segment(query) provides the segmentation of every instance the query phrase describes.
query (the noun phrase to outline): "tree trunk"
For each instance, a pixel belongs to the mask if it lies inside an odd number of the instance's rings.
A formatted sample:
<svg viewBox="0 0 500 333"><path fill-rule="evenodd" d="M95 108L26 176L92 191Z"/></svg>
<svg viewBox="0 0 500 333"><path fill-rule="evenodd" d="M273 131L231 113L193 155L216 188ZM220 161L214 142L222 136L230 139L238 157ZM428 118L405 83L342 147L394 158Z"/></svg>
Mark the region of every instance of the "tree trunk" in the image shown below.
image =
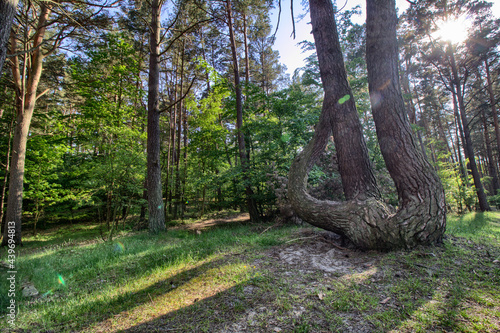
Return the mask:
<svg viewBox="0 0 500 333"><path fill-rule="evenodd" d="M245 13L243 13L243 36L244 40L245 60L245 82L247 86L249 84L250 76L249 55L248 41L247 34L247 18Z"/></svg>
<svg viewBox="0 0 500 333"><path fill-rule="evenodd" d="M484 129L484 139L486 148L487 156L488 175L493 179L491 184L493 191L493 195L497 194L497 192L500 188L499 180L497 171L493 157L490 139L489 132L489 128L484 108L480 107L481 109L481 116Z"/></svg>
<svg viewBox="0 0 500 333"><path fill-rule="evenodd" d="M187 111L184 107L183 120L183 144L184 148L183 155L184 168L182 177L181 196L182 203L181 204L181 219L184 219L184 216L186 208L186 185L187 175L188 161L187 157L188 137L188 130Z"/></svg>
<svg viewBox="0 0 500 333"><path fill-rule="evenodd" d="M243 117L242 96L239 72L237 51L232 20L232 15L231 0L226 1L227 18L230 37L235 86L236 100L236 113L237 117L236 126L239 154L243 175L243 181L245 184L245 190L247 206L251 221L257 221L260 219L256 204L253 197L254 195L253 191L250 185L248 184L249 180L248 176L249 166L248 160L246 154L245 142L244 135L242 131L243 123Z"/></svg>
<svg viewBox="0 0 500 333"><path fill-rule="evenodd" d="M152 19L150 29L150 58L149 69L148 92L148 124L147 129L148 133L147 140L147 181L148 191L149 231L155 233L165 230L165 217L163 207L161 177L160 154L160 124L159 101L159 86L160 70L159 72L160 31L161 5L159 0L152 0Z"/></svg>
<svg viewBox="0 0 500 333"><path fill-rule="evenodd" d="M12 69L16 90L16 108L17 114L16 125L14 133L9 181L9 194L7 203L6 222L14 222L15 226L14 240L16 244L22 244L21 237L22 202L24 178L26 149L31 121L34 110L37 97L37 90L41 75L43 66L43 60L44 56L41 47L46 29L46 23L51 11L49 7L42 3L40 6L40 14L37 25L36 32L33 38L33 51L31 54L31 63L28 71L27 84L22 83L25 78L21 77L19 61L17 57L12 58ZM5 228L3 236L2 246L7 245L8 228ZM14 36L11 45L13 52L11 53L16 53L16 44ZM26 90L22 89L26 86Z"/></svg>
<svg viewBox="0 0 500 333"><path fill-rule="evenodd" d="M452 81L458 102L458 109L462 123L464 136L465 140L464 144L469 160L469 164L477 194L479 203L479 207L481 211L489 211L490 209L484 190L476 163L468 121L467 119L465 107L463 99L461 84L459 80L457 67L451 43L449 43L447 50L447 54L450 61L452 72Z"/></svg>
<svg viewBox="0 0 500 333"><path fill-rule="evenodd" d="M177 219L181 203L181 177L180 172L181 150L182 119L183 107L183 101L182 99L178 105L177 129L176 148L176 155L177 157L175 165L175 172L174 203L174 207L173 220ZM181 54L180 84L180 88L179 97L183 96L184 90L184 51L184 46L183 44Z"/></svg>
<svg viewBox="0 0 500 333"><path fill-rule="evenodd" d="M493 90L492 83L488 61L485 58L485 66L487 77L487 88L489 96L490 102L491 111L494 125L496 142L497 148L497 160L500 166L500 131L498 117L495 104L495 98ZM496 194L498 193L493 193Z"/></svg>
<svg viewBox="0 0 500 333"><path fill-rule="evenodd" d="M313 139L295 159L289 172L288 195L293 208L302 219L316 226L344 235L360 248L387 250L437 242L441 240L445 224L445 211L444 192L437 176L429 163L424 160L412 137L399 86L395 29L396 17L394 2L384 3L383 13L372 2L367 5L371 25L380 24L380 26L368 28L372 30L367 42L367 59L369 64L372 94L379 142L400 196L400 209L396 214L380 200L366 152L366 146L358 128L359 120L351 100L350 90L342 92L341 87L348 88L334 17L334 10L330 0L309 0L311 19L325 95L322 111ZM344 190L348 201L344 202L320 201L312 197L306 192L307 174L326 146L329 134L333 130ZM375 74L372 66L375 65L383 70ZM380 14L386 21L377 23L376 19ZM373 80L373 74L382 75L381 79ZM374 58L383 63L373 63ZM381 80L389 84L379 85ZM353 147L351 152L346 147ZM357 161L352 161L348 155ZM352 169L346 168L352 164Z"/></svg>
<svg viewBox="0 0 500 333"><path fill-rule="evenodd" d="M12 24L15 16L18 0L0 0L0 13L3 13L0 16L0 74L2 73L4 61L5 61L7 53L7 42L9 38Z"/></svg>
<svg viewBox="0 0 500 333"><path fill-rule="evenodd" d="M3 181L2 190L0 197L0 216L1 234L3 234L5 228L4 213L4 208L6 191L7 187L10 168L11 140L12 142L12 133L14 122L14 118L13 116L11 122L9 126L9 136L7 148L5 167L5 172Z"/></svg>
<svg viewBox="0 0 500 333"><path fill-rule="evenodd" d="M445 228L446 220L445 194L440 180L435 171L416 146L405 110L399 82L398 67L398 50L396 34L397 18L394 0L367 0L367 39L366 52L369 88L372 104L372 110L379 144L388 170L396 186L399 200L399 211L393 219L394 226L399 225L402 238L410 244L425 243L440 241Z"/></svg>

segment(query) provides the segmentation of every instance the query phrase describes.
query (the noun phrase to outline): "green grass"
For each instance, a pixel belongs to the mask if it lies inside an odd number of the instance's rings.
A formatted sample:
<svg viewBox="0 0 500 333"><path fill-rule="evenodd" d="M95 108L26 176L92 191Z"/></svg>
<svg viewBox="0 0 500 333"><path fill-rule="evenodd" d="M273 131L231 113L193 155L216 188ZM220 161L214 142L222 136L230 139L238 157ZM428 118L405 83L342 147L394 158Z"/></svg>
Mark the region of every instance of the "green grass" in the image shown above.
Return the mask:
<svg viewBox="0 0 500 333"><path fill-rule="evenodd" d="M126 234L117 237L111 242L103 242L93 226L66 228L34 238L26 238L18 256L17 281L32 283L43 296L32 303L18 296L19 312L17 322L20 328L41 329L52 329L62 323L69 323L66 329L79 329L107 319L121 312L162 297L163 293L179 294L170 305L173 309L178 309L183 301L182 295L187 289L194 288L208 278L214 290L239 284L257 277L258 273L248 264L237 260L227 260L251 249L260 251L281 242L282 237L295 228L270 230L260 236L263 226L246 226L240 224L220 227L199 235L185 230L176 230L153 236L146 232ZM9 300L3 292L0 299L1 312L5 310ZM2 277L2 291L5 285Z"/></svg>
<svg viewBox="0 0 500 333"><path fill-rule="evenodd" d="M350 329L374 332L498 332L500 326L500 212L450 217L444 242L441 246L388 253L339 252L339 257L352 259L353 269L350 273L326 273L300 262L294 265L283 262L280 254L283 249L309 249L312 254L325 253L333 247L310 236L321 232L316 229L292 226L275 227L270 224L230 223L197 232L178 229L155 235L145 232L119 231L112 241L103 241L98 227L91 224L67 226L45 231L40 236L24 238L25 246L17 249L17 302L20 306L16 323L18 332L74 332L136 332L162 330L180 332L212 332L224 330L258 332L343 332ZM0 269L0 330L7 328L5 312L9 299L4 291L8 287L5 269ZM19 288L26 283L33 284L41 294L35 298L22 298ZM6 260L6 249L0 249L0 259ZM364 262L373 263L360 270Z"/></svg>

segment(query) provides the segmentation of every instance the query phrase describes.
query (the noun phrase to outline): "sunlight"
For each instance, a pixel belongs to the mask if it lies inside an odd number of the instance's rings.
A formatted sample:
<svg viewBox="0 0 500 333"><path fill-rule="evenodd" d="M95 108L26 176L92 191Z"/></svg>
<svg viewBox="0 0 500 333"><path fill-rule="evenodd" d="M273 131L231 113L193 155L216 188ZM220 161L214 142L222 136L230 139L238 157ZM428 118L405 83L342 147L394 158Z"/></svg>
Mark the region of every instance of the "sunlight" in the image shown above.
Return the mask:
<svg viewBox="0 0 500 333"><path fill-rule="evenodd" d="M464 16L460 16L459 18L453 19L444 20L437 24L437 30L433 33L433 37L456 44L463 42L468 36L468 31L470 24L469 20Z"/></svg>

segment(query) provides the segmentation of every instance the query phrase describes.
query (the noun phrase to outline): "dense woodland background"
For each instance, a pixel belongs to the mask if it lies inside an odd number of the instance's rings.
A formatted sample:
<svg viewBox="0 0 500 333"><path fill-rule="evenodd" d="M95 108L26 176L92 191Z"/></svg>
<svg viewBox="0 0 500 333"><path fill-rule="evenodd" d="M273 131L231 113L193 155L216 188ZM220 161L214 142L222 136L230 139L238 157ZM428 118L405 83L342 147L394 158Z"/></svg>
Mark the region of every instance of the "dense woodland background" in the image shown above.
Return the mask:
<svg viewBox="0 0 500 333"><path fill-rule="evenodd" d="M36 1L24 1L19 4L0 81L0 219L4 225L9 188L9 177L15 129L21 121L18 115L33 106L27 143L23 193L23 230L46 228L53 224L98 220L110 230L115 227L147 228L148 201L147 162L148 80L152 72L150 68L152 5L145 1L122 1L117 3L59 2L55 5ZM297 69L291 78L279 62L279 54L273 49L274 33L269 17L270 9L281 5L274 1L222 1L182 1L162 4L152 1L161 14L159 54L159 132L162 205L167 223L222 210L247 210L249 198L253 201L252 219L288 218L286 190L288 170L294 157L311 138L320 113L323 95L317 59L314 53L306 59L306 67ZM420 1L400 15L398 35L400 48L400 74L408 117L421 148L438 173L445 187L448 211L460 213L477 210L487 210L500 204L498 171L500 160L500 135L498 116L500 93L499 20L491 15L491 3L483 1ZM380 152L370 108L364 49L365 27L351 21L359 8L337 13L338 28L349 78L378 182L386 203L398 205L398 198ZM316 198L343 200L342 186L335 162L335 149L333 142L309 175L309 190ZM467 14L471 25L468 36L464 41L453 44L434 35L438 22ZM301 42L304 50L315 50L311 42ZM487 196L489 207L479 203L481 196Z"/></svg>

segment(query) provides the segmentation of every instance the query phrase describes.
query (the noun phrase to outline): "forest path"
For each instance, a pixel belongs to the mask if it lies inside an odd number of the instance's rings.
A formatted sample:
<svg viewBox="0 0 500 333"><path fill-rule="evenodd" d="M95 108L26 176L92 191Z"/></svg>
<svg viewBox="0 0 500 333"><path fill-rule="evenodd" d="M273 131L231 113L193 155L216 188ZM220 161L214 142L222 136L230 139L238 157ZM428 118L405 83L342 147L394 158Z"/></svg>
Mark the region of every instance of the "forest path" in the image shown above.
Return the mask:
<svg viewBox="0 0 500 333"><path fill-rule="evenodd" d="M216 226L230 223L241 222L250 222L250 217L248 213L240 213L229 216L217 218L212 218L193 223L187 224L182 225L171 228L172 229L185 230L200 231Z"/></svg>

